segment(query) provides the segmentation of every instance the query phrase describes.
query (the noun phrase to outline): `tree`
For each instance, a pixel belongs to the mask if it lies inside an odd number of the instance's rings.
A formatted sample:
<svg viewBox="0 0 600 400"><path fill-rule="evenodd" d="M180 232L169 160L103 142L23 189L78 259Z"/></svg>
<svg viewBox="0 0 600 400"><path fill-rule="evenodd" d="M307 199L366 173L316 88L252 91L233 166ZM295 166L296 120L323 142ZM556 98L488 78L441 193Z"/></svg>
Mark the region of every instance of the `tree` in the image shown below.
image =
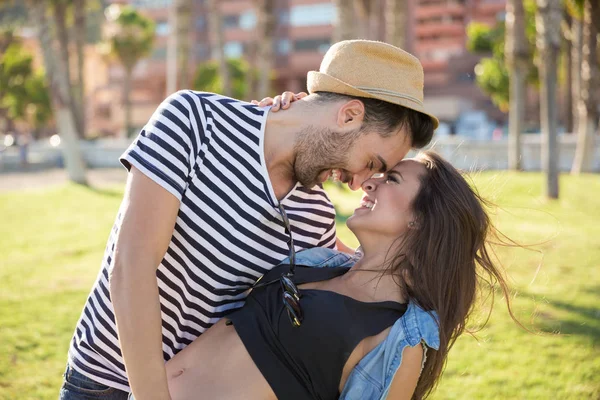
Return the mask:
<svg viewBox="0 0 600 400"><path fill-rule="evenodd" d="M578 111L577 144L576 152L571 172L575 174L591 171L594 151L594 138L598 125L598 91L600 87L600 75L597 48L598 44L597 40L598 30L600 26L600 0L585 0L583 26L583 45L581 65L581 80L580 95L577 106Z"/></svg>
<svg viewBox="0 0 600 400"><path fill-rule="evenodd" d="M193 4L187 0L174 0L169 12L169 26L170 28L168 41L167 74L167 96L179 89L189 88L189 78L190 70L189 66L190 44L190 36L192 28L192 8Z"/></svg>
<svg viewBox="0 0 600 400"><path fill-rule="evenodd" d="M250 77L257 74L244 59L227 59L228 74L231 78L231 96L238 98L247 98L250 94ZM193 85L193 89L203 91L218 93L223 93L223 86L222 75L220 72L220 67L216 61L210 61L200 65L197 69Z"/></svg>
<svg viewBox="0 0 600 400"><path fill-rule="evenodd" d="M506 22L505 57L510 79L509 106L509 141L508 168L514 170L521 170L521 155L520 136L523 129L523 125L524 111L526 103L526 81L530 58L529 47L525 31L525 11L521 0L508 0L506 6Z"/></svg>
<svg viewBox="0 0 600 400"><path fill-rule="evenodd" d="M387 0L386 20L387 36L387 42L393 45L404 49L407 47L406 36L407 12L408 4L407 0Z"/></svg>
<svg viewBox="0 0 600 400"><path fill-rule="evenodd" d="M48 89L44 81L44 74L33 70L33 55L27 52L18 39L13 39L11 31L2 31L0 35L0 118L4 117L8 120L24 120L39 128L50 119L51 113Z"/></svg>
<svg viewBox="0 0 600 400"><path fill-rule="evenodd" d="M539 55L540 87L541 102L540 106L541 116L541 126L543 138L542 163L546 176L546 195L550 198L558 198L559 193L558 176L558 161L559 155L557 141L557 104L556 100L557 84L558 57L560 48L561 34L560 28L562 19L562 6L560 0L537 0L536 26L537 34L537 46Z"/></svg>
<svg viewBox="0 0 600 400"><path fill-rule="evenodd" d="M71 181L81 184L87 184L86 169L79 145L74 116L69 104L71 89L67 68L63 65L64 59L53 48L53 39L49 25L49 21L46 14L48 6L47 1L31 1L30 10L33 21L38 30L37 35L42 50L47 79L50 89L55 118L57 122L58 132L63 142L63 155L68 176Z"/></svg>
<svg viewBox="0 0 600 400"><path fill-rule="evenodd" d="M102 44L102 51L111 57L115 58L121 63L125 70L125 77L123 87L123 103L125 110L125 134L129 137L132 133L130 92L132 87L132 77L133 69L139 60L151 53L153 46L155 25L152 20L142 15L130 6L121 7L120 5L112 4L107 11L107 16L112 24L112 29L109 30L106 41Z"/></svg>
<svg viewBox="0 0 600 400"><path fill-rule="evenodd" d="M355 29L354 16L353 3L348 0L333 0L337 11L334 33L334 42L346 40L355 38Z"/></svg>
<svg viewBox="0 0 600 400"><path fill-rule="evenodd" d="M580 96L582 55L583 45L583 25L582 21L583 13L583 0L579 1L569 1L566 3L571 17L570 42L571 41L571 91L570 95L571 101L571 109L568 110L573 117L573 132L578 132L578 100Z"/></svg>
<svg viewBox="0 0 600 400"><path fill-rule="evenodd" d="M232 88L229 69L224 51L224 34L222 20L222 16L220 10L218 0L208 0L208 5L210 17L209 20L209 33L211 38L212 56L217 62L219 75L221 79L221 85L222 91L220 93L230 97L232 96Z"/></svg>
<svg viewBox="0 0 600 400"><path fill-rule="evenodd" d="M56 73L66 74L68 87L68 91L66 94L65 100L72 113L75 120L75 130L78 137L83 138L85 133L81 130L83 125L83 117L80 113L81 109L75 95L76 91L71 82L71 66L69 50L69 36L67 26L67 8L68 4L66 0L51 0L53 20L57 38L58 50L57 56L61 58L60 64L64 70Z"/></svg>
<svg viewBox="0 0 600 400"><path fill-rule="evenodd" d="M371 0L354 0L354 7L356 14L358 18L358 36L362 39L376 39L374 32L374 25L378 23L376 9L377 3Z"/></svg>
<svg viewBox="0 0 600 400"><path fill-rule="evenodd" d="M85 56L84 51L87 33L86 24L86 0L73 0L73 36L76 48L77 72L74 88L75 89L73 99L74 109L76 117L78 129L82 137L86 137L85 98Z"/></svg>
<svg viewBox="0 0 600 400"><path fill-rule="evenodd" d="M257 98L261 99L270 95L273 61L274 56L273 52L276 23L274 4L275 0L257 0L258 17L257 19L258 35L257 39L258 45L258 61L257 66L259 73Z"/></svg>

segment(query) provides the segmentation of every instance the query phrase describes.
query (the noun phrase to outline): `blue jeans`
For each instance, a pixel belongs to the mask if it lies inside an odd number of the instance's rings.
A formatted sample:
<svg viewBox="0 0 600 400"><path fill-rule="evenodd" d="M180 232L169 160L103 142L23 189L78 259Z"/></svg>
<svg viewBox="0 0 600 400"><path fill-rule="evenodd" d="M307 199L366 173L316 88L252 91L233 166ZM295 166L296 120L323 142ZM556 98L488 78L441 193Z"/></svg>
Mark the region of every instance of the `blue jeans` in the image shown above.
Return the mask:
<svg viewBox="0 0 600 400"><path fill-rule="evenodd" d="M98 383L74 370L68 363L64 375L64 381L59 393L59 400L127 400L129 393Z"/></svg>

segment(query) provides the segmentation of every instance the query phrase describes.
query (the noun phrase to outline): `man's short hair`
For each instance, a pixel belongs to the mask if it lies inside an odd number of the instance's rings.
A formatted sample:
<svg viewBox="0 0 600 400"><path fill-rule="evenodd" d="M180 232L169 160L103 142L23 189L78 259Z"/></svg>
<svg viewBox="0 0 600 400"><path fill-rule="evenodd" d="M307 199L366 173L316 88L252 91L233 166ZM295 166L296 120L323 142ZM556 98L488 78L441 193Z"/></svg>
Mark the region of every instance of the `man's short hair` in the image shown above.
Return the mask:
<svg viewBox="0 0 600 400"><path fill-rule="evenodd" d="M365 114L361 130L362 132L369 131L376 131L383 137L388 137L394 135L397 131L403 127L407 127L411 140L411 147L418 149L424 147L431 141L434 130L434 124L431 117L417 111L381 100L376 99L352 96L329 92L315 92L315 102L321 102L348 101L352 99L360 100L365 105Z"/></svg>

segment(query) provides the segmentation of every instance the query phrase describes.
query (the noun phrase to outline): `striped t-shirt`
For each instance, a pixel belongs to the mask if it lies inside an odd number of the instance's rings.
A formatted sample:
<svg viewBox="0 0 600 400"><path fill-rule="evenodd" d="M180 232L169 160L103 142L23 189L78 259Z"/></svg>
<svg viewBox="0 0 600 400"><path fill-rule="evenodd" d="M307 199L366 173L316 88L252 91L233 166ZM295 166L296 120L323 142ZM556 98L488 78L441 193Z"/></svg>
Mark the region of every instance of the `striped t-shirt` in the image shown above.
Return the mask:
<svg viewBox="0 0 600 400"><path fill-rule="evenodd" d="M156 272L159 290L162 318L163 354L166 362L222 317L243 304L244 293L236 295L223 289L247 287L288 255L287 236L266 168L263 149L267 109L211 93L181 91L167 98L159 107L137 138L121 157L121 161L128 169L133 165L180 200L180 206L173 234L167 251ZM99 275L86 303L71 343L69 359L73 368L96 381L129 392L129 386L118 341L113 307L110 298L108 278L114 256L115 242L122 221L119 213L111 231ZM335 247L335 210L320 186L309 188L297 186L281 201L289 218L297 251L318 246Z"/></svg>

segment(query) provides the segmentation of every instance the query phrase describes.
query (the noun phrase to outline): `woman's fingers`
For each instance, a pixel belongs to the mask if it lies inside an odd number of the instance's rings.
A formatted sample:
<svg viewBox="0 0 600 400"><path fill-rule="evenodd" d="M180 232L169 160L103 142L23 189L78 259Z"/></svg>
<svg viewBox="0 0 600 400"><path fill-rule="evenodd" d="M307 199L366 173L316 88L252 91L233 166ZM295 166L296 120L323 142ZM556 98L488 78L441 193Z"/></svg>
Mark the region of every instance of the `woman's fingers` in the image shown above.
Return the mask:
<svg viewBox="0 0 600 400"><path fill-rule="evenodd" d="M307 96L307 93L303 92L295 93L289 91L285 91L280 95L275 96L274 98L268 97L263 98L260 102L256 100L252 100L251 103L260 106L258 107L272 106L270 111L277 111L281 109L288 109L291 103L295 101L299 100Z"/></svg>

